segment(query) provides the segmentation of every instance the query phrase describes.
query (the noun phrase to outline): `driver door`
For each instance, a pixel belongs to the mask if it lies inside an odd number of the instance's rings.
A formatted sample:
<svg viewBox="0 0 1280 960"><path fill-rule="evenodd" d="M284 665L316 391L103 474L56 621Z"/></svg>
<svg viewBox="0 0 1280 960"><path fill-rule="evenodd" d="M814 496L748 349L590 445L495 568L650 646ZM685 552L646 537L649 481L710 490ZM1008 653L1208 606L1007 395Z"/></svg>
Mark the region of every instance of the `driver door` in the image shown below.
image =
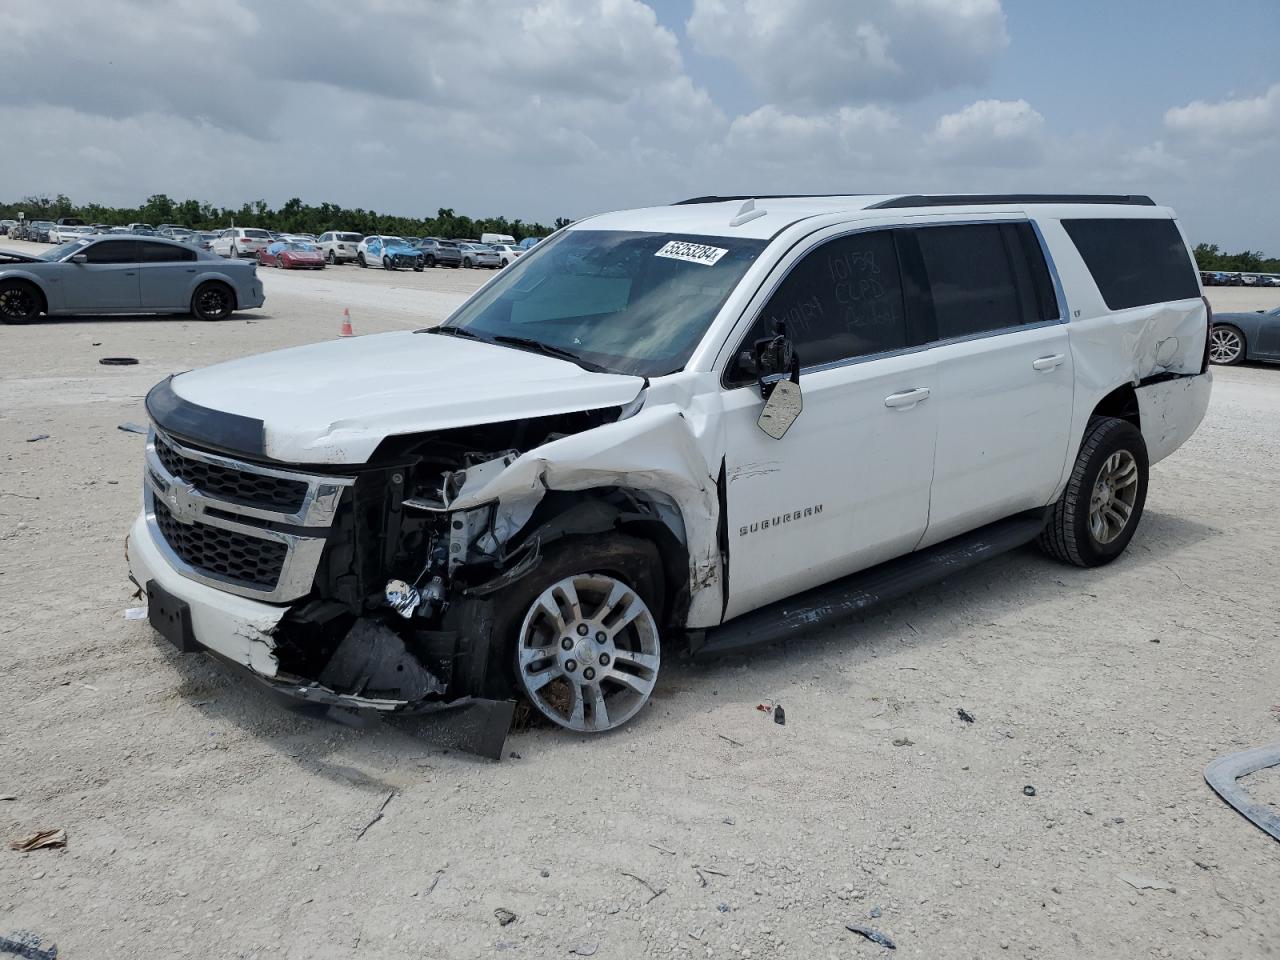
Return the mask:
<svg viewBox="0 0 1280 960"><path fill-rule="evenodd" d="M927 526L936 430L936 369L929 351L915 346L893 231L883 230L821 237L779 264L780 283L766 285L749 311L758 311L751 329L736 347L725 376L723 393L728 551L727 619L913 550ZM756 424L764 402L750 366L740 358L757 340L771 336L780 319L800 360L802 411L781 439L772 439Z"/></svg>
<svg viewBox="0 0 1280 960"><path fill-rule="evenodd" d="M68 263L64 282L63 299L66 309L73 312L96 313L112 313L138 311L141 305L138 242L131 239L113 239L95 242L82 250L87 260L83 263Z"/></svg>

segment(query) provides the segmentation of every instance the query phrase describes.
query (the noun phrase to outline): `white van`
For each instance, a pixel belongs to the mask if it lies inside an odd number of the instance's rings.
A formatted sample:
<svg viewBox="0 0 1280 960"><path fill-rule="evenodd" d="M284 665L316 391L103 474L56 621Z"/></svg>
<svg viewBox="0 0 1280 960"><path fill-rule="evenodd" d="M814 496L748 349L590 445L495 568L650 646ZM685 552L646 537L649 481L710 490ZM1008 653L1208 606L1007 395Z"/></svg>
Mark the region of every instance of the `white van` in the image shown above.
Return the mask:
<svg viewBox="0 0 1280 960"><path fill-rule="evenodd" d="M285 693L310 702L382 711L419 711L468 698L526 698L547 720L578 732L614 729L641 711L673 649L709 656L792 638L1029 541L1070 565L1102 566L1122 554L1142 519L1150 464L1172 453L1197 429L1209 402L1208 305L1174 213L1141 196L992 196L714 197L587 218L560 231L491 280L439 327L322 342L172 376L151 390L143 506L127 550L132 577L147 593L152 626L183 650L211 650Z"/></svg>
<svg viewBox="0 0 1280 960"><path fill-rule="evenodd" d="M514 245L516 241L513 236L509 235L494 233L482 233L480 242L484 244L497 244Z"/></svg>

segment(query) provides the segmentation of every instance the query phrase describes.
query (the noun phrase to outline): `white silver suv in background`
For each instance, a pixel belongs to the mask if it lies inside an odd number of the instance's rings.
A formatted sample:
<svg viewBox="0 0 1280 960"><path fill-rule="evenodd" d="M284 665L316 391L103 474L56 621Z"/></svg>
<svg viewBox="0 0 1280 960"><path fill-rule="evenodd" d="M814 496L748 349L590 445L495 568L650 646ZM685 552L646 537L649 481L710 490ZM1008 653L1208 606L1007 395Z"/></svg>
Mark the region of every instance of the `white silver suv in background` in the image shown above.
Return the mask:
<svg viewBox="0 0 1280 960"><path fill-rule="evenodd" d="M317 245L329 264L347 263L356 261L359 246L364 238L362 234L354 232L327 231L318 238Z"/></svg>
<svg viewBox="0 0 1280 960"><path fill-rule="evenodd" d="M175 375L151 390L143 507L127 549L132 578L147 592L152 626L183 650L212 650L280 691L308 702L379 711L418 711L467 698L526 698L546 720L576 731L605 731L629 721L648 703L664 659L680 648L705 657L811 634L816 628L1030 541L1064 563L1093 568L1117 559L1140 527L1151 464L1175 451L1197 428L1209 402L1209 309L1174 214L1141 196L878 196L711 198L587 218L557 232L484 286L439 327L318 343ZM1097 629L1089 613L1064 623L1061 604L1051 613L1062 632Z"/></svg>
<svg viewBox="0 0 1280 960"><path fill-rule="evenodd" d="M252 228L229 228L222 231L218 238L211 243L211 251L221 256L230 258L247 257L256 257L259 250L266 247L271 241L271 234L264 229Z"/></svg>

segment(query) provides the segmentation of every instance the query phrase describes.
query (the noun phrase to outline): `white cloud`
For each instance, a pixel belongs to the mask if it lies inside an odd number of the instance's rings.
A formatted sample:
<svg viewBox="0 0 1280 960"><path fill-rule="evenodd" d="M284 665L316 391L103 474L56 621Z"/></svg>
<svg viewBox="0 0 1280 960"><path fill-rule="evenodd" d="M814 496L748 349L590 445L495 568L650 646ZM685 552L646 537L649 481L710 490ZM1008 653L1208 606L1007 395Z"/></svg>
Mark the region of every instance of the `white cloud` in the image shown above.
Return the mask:
<svg viewBox="0 0 1280 960"><path fill-rule="evenodd" d="M1009 42L1000 0L720 0L696 0L686 30L700 51L728 59L739 67L764 101L795 107L829 107L865 100L907 101L936 90L980 82L987 77L990 64Z"/></svg>
<svg viewBox="0 0 1280 960"><path fill-rule="evenodd" d="M1260 96L1211 102L1197 100L1183 106L1171 108L1165 114L1164 121L1167 128L1174 133L1202 140L1217 140L1225 138L1236 138L1250 141L1280 137L1280 83L1272 86Z"/></svg>
<svg viewBox="0 0 1280 960"><path fill-rule="evenodd" d="M941 116L930 139L949 159L960 162L979 162L994 166L1019 166L1034 162L1041 157L1045 120L1027 101L1020 99L1015 101L983 100L972 103L957 112Z"/></svg>

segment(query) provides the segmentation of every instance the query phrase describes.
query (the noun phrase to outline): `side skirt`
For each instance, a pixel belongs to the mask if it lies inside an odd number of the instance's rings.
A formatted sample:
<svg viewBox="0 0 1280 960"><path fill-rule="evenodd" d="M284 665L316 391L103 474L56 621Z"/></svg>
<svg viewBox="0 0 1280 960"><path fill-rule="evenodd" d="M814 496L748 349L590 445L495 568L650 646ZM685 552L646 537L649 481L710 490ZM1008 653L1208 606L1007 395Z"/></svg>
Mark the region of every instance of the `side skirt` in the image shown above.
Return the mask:
<svg viewBox="0 0 1280 960"><path fill-rule="evenodd" d="M996 522L919 551L895 559L752 612L706 631L705 642L691 650L696 659L718 657L785 640L802 639L816 629L849 620L871 606L891 601L1034 540L1045 526L1046 510L1036 509Z"/></svg>

